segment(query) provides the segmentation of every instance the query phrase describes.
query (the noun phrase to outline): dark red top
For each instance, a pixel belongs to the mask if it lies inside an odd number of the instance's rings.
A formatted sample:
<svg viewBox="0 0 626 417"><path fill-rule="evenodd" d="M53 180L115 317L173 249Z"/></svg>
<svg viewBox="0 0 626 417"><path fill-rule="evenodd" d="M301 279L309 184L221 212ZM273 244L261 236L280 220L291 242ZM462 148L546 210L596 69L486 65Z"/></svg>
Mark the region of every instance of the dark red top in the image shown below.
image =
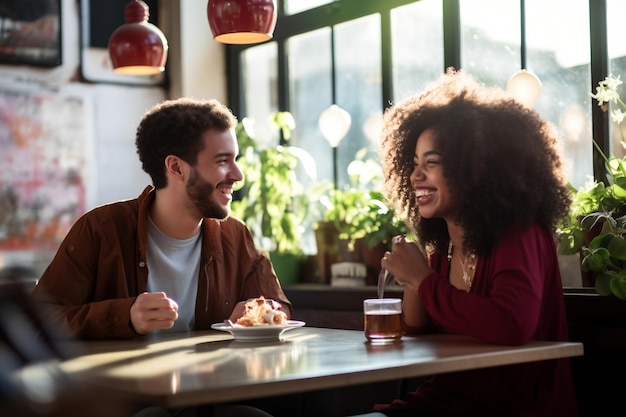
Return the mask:
<svg viewBox="0 0 626 417"><path fill-rule="evenodd" d="M420 285L418 296L434 321L428 329L406 328L408 334L414 333L439 332L468 335L490 343L508 345L521 345L533 340L568 341L567 324L560 271L553 235L536 224L524 230L512 231L501 238L490 255L479 257L470 293L454 288L448 281L449 263L445 256L435 254L431 260L433 271ZM413 392L389 405L377 405L376 409L382 411L389 408L407 408L427 411L436 415L457 416L563 416L572 417L578 415L573 379L569 359L559 359L438 375L421 385Z"/></svg>

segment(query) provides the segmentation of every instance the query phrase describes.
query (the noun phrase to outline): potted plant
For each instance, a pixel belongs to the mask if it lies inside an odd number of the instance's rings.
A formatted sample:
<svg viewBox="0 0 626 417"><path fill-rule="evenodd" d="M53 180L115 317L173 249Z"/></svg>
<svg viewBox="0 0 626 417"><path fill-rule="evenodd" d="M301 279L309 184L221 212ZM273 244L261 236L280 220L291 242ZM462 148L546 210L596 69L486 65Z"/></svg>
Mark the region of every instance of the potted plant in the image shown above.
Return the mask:
<svg viewBox="0 0 626 417"><path fill-rule="evenodd" d="M610 414L611 401L598 403L597 398L613 398L621 394L621 388L604 378L607 368L617 375L626 373L626 364L623 359L623 353L626 349L626 305L623 301L626 297L626 158L607 157L594 141L594 148L602 157L606 166L607 178L606 182L592 181L578 189L572 188L573 196L569 219L559 230L559 252L563 254L580 254L583 286L593 286L594 288L564 288L564 297L568 321L568 332L570 340L584 342L585 356L571 359L577 392L582 393L579 403L581 416L588 415ZM609 76L599 83L596 93L591 95L606 112L611 102L619 106L610 113L613 123L621 124L626 114L622 111L626 108L616 89L623 83L618 77Z"/></svg>
<svg viewBox="0 0 626 417"><path fill-rule="evenodd" d="M310 195L296 175L299 168L305 176L315 177L315 167L311 156L302 149L291 146L281 145L262 147L254 135L254 123L252 119L244 118L237 126L236 131L241 157L238 162L244 175L244 180L238 184L236 191L238 196L232 204L232 214L245 222L250 230L258 247L268 252L281 283L293 282L299 275L304 253L302 242L302 234L310 216ZM294 119L289 112L276 112L271 115L271 122L279 131L284 141L289 141L292 131L295 127Z"/></svg>
<svg viewBox="0 0 626 417"><path fill-rule="evenodd" d="M375 285L380 267L380 260L386 250L390 249L391 237L409 232L407 227L386 204L380 190L382 183L382 173L379 163L371 159L365 159L368 149L361 149L356 155L354 160L348 165L349 182L344 188L334 189L330 184L323 184L327 189L327 193L321 193L320 199L322 220L315 224L316 238L318 245L318 263L323 282L327 282L330 278L329 268L331 263L339 261L353 261L365 263L368 272L366 282Z"/></svg>
<svg viewBox="0 0 626 417"><path fill-rule="evenodd" d="M604 159L608 174L608 185L594 180L579 189L573 189L573 197L569 220L559 229L559 253L564 254L580 253L581 259L581 266L584 284L594 286L598 294L603 295L612 294L621 299L626 300L626 158L607 157L594 141L594 146ZM605 110L610 102L626 107L619 97L617 87L622 83L618 77L609 76L598 85L596 94L592 95ZM625 115L620 108L612 112L613 122L621 123Z"/></svg>

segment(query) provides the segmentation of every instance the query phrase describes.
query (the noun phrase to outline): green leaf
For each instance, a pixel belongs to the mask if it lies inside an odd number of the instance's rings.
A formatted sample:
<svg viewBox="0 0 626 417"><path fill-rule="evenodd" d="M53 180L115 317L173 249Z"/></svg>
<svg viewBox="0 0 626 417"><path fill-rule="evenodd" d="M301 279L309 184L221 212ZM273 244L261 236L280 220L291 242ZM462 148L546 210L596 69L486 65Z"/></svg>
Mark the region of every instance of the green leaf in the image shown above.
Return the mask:
<svg viewBox="0 0 626 417"><path fill-rule="evenodd" d="M581 266L584 271L602 271L605 265L609 263L610 255L608 250L604 248L596 248L598 249L591 250L587 249L584 257L581 262Z"/></svg>
<svg viewBox="0 0 626 417"><path fill-rule="evenodd" d="M598 294L605 296L612 294L611 287L611 282L614 278L609 274L601 274L596 277L595 285L595 289Z"/></svg>
<svg viewBox="0 0 626 417"><path fill-rule="evenodd" d="M621 199L626 198L626 177L617 177L619 178L615 178L613 188L616 197L623 198Z"/></svg>
<svg viewBox="0 0 626 417"><path fill-rule="evenodd" d="M607 248L611 256L622 261L626 261L626 241L623 236L619 235L614 237L610 241Z"/></svg>
<svg viewBox="0 0 626 417"><path fill-rule="evenodd" d="M589 244L589 249L593 251L600 248L608 250L610 242L614 239L615 235L611 233L603 233L593 238Z"/></svg>
<svg viewBox="0 0 626 417"><path fill-rule="evenodd" d="M559 234L558 245L557 250L559 254L570 255L578 253L584 242L584 234L580 228L573 228L565 232L561 231Z"/></svg>
<svg viewBox="0 0 626 417"><path fill-rule="evenodd" d="M623 300L626 300L626 272L622 271L620 275L614 277L610 282L610 291L617 297Z"/></svg>

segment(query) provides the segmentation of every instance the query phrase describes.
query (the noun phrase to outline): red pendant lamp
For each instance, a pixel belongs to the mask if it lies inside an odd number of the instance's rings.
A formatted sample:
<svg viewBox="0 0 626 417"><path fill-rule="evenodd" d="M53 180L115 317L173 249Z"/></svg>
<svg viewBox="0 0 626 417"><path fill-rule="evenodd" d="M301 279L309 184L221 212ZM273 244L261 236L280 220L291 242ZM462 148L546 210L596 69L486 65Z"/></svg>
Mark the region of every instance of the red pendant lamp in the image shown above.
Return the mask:
<svg viewBox="0 0 626 417"><path fill-rule="evenodd" d="M164 71L167 58L168 44L166 38L159 28L148 22L149 8L145 2L140 0L133 0L125 6L125 19L126 23L114 31L109 40L108 49L115 73L135 75L154 75Z"/></svg>
<svg viewBox="0 0 626 417"><path fill-rule="evenodd" d="M207 12L209 24L215 40L222 43L231 44L251 44L266 41L272 38L277 18L275 0L208 0Z"/></svg>

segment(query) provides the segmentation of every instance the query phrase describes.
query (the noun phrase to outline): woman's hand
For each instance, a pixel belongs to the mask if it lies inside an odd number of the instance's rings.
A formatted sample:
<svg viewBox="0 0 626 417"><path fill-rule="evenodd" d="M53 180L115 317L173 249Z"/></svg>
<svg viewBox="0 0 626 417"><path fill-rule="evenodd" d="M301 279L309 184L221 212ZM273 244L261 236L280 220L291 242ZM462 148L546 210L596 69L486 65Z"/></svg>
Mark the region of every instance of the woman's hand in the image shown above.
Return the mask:
<svg viewBox="0 0 626 417"><path fill-rule="evenodd" d="M381 262L381 266L387 269L391 275L393 275L396 281L416 291L421 283L432 271L424 254L416 243L408 240L403 234L392 239L392 248L391 252L386 252Z"/></svg>

